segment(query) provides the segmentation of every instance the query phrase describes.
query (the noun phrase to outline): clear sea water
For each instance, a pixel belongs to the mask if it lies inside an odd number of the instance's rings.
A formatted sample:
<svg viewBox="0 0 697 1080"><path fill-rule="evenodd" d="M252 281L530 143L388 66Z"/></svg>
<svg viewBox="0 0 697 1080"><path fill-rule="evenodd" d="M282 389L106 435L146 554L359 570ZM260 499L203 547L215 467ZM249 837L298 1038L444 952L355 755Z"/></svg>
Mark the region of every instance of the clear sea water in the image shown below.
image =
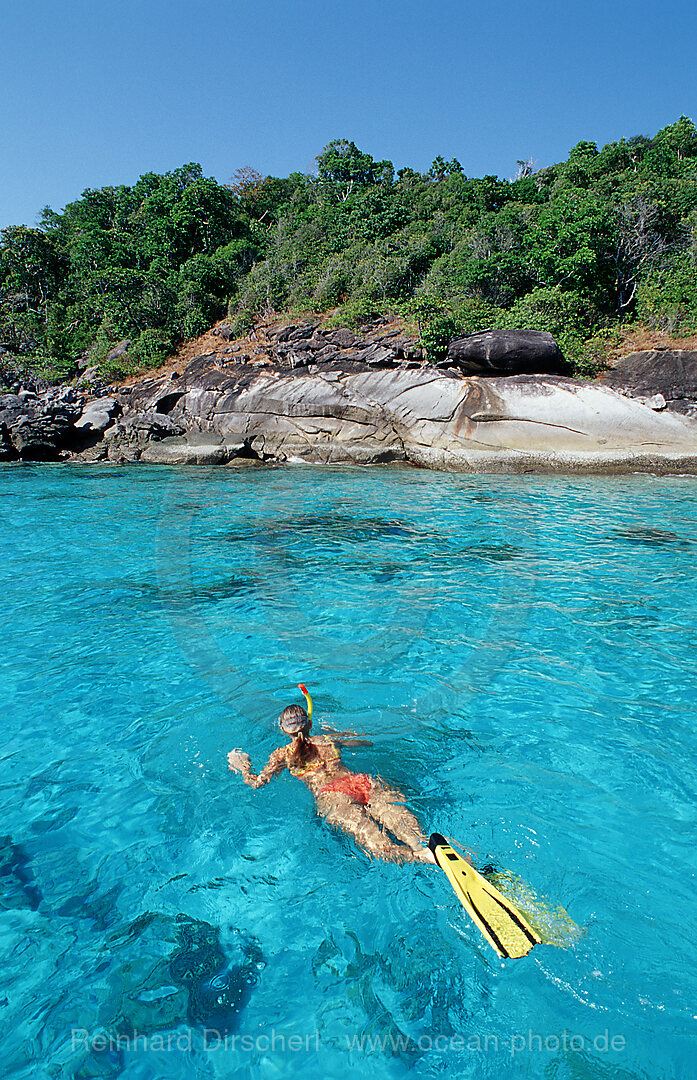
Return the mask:
<svg viewBox="0 0 697 1080"><path fill-rule="evenodd" d="M0 1071L8 1077L263 1078L541 1077L565 1080L691 1077L694 1073L697 995L696 833L697 715L697 479L638 476L599 478L461 476L393 469L131 469L27 465L0 469L1 607L0 885ZM400 787L426 827L457 838L479 860L508 869L553 905L563 905L582 930L565 947L539 946L523 961L501 962L473 927L439 870L374 863L315 816L309 791L286 774L256 793L226 769L225 751L244 746L258 769L279 741L275 720L303 680L315 695L316 723L368 732L375 745L346 755L355 770L379 773ZM119 1032L121 1045L93 1044Z"/></svg>

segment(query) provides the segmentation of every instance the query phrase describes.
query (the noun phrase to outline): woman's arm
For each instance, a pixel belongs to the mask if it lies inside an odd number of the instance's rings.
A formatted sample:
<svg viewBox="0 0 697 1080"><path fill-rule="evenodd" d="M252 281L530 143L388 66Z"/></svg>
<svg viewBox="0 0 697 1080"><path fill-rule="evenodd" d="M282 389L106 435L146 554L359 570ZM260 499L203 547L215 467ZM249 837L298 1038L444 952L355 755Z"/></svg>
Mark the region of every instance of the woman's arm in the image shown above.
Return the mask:
<svg viewBox="0 0 697 1080"><path fill-rule="evenodd" d="M280 747L272 753L267 764L259 774L255 775L251 770L250 756L238 749L230 751L227 756L229 770L240 772L245 783L255 789L259 788L267 783L286 766L286 747Z"/></svg>
<svg viewBox="0 0 697 1080"><path fill-rule="evenodd" d="M348 748L357 747L373 747L373 742L363 738L351 732L332 735L331 740L336 746L340 746Z"/></svg>

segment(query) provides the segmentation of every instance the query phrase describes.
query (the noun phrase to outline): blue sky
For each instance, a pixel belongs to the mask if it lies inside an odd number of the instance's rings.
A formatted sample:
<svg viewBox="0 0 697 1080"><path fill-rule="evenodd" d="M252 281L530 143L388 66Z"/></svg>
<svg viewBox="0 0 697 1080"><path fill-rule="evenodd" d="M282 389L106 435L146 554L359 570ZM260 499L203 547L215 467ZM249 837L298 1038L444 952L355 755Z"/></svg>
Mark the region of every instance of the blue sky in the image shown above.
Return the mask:
<svg viewBox="0 0 697 1080"><path fill-rule="evenodd" d="M133 182L145 171L166 171L189 161L200 161L205 173L224 181L245 164L274 175L312 170L314 158L331 138L348 138L376 156L425 171L435 156L458 157L468 175L513 175L516 159L533 157L540 166L559 160L582 138L604 142L655 131L685 114L697 119L697 84L693 48L697 35L697 6L694 1L590 0L574 3L444 0L322 0L197 0L26 0L21 4L5 0L0 13L2 150L0 158L0 225L34 222L43 205L60 208L87 187Z"/></svg>

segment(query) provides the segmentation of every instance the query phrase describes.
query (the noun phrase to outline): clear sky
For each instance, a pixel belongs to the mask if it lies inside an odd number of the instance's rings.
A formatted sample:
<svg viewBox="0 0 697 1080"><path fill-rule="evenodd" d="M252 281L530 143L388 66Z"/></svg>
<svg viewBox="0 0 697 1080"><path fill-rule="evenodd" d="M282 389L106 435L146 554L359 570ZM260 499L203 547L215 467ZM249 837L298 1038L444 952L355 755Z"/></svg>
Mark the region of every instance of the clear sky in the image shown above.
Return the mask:
<svg viewBox="0 0 697 1080"><path fill-rule="evenodd" d="M0 162L0 225L33 223L44 204L59 209L89 187L134 182L145 171L166 171L190 161L200 161L206 174L224 181L245 164L272 175L312 170L314 158L332 138L348 138L377 157L425 171L438 154L459 159L468 175L513 175L517 158L534 158L540 166L562 159L581 138L602 143L637 134L651 134L684 114L697 119L697 6L693 0L575 0L496 0L344 0L95 0L3 0L0 17L2 138Z"/></svg>

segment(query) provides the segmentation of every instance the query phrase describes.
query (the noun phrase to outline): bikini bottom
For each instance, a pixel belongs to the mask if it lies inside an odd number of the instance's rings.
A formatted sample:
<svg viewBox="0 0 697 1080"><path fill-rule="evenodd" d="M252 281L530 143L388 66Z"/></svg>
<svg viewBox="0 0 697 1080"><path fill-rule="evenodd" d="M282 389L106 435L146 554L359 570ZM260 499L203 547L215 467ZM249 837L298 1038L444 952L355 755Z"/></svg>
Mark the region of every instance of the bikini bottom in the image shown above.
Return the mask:
<svg viewBox="0 0 697 1080"><path fill-rule="evenodd" d="M346 794L355 802L365 807L369 802L373 782L371 776L364 774L347 773L338 777L322 787L319 793L324 793L336 791Z"/></svg>

